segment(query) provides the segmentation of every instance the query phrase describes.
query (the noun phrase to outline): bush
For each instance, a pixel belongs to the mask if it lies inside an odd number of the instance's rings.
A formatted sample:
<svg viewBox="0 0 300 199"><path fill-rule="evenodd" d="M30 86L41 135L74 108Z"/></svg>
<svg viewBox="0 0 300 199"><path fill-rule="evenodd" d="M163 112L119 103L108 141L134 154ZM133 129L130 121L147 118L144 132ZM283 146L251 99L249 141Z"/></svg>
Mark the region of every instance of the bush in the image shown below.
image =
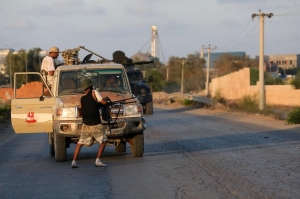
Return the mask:
<svg viewBox="0 0 300 199"><path fill-rule="evenodd" d="M213 100L213 104L218 103L220 103L224 105L226 104L226 101L222 94L220 90L217 90L214 95L212 99Z"/></svg>
<svg viewBox="0 0 300 199"><path fill-rule="evenodd" d="M297 107L295 108L288 113L288 118L287 116L286 123L289 124L300 124L300 107Z"/></svg>
<svg viewBox="0 0 300 199"><path fill-rule="evenodd" d="M9 120L10 118L10 107L6 106L1 106L0 109L0 122L4 122Z"/></svg>
<svg viewBox="0 0 300 199"><path fill-rule="evenodd" d="M258 101L256 96L252 96L246 95L247 96L243 96L240 100L238 104L241 109L248 112L256 112L258 109Z"/></svg>
<svg viewBox="0 0 300 199"><path fill-rule="evenodd" d="M182 102L184 106L188 106L193 104L194 102L190 100L186 99L185 98Z"/></svg>
<svg viewBox="0 0 300 199"><path fill-rule="evenodd" d="M298 71L294 79L292 79L291 84L291 85L295 86L295 89L300 89L300 71Z"/></svg>
<svg viewBox="0 0 300 199"><path fill-rule="evenodd" d="M194 102L190 100L186 99L181 99L183 98L179 99L179 98L175 101L177 101L177 103L185 106L189 106L193 104Z"/></svg>
<svg viewBox="0 0 300 199"><path fill-rule="evenodd" d="M275 78L270 75L271 74L265 73L264 74L264 79L265 85L283 85L284 83L282 79L280 78ZM257 68L250 68L250 85L256 85L259 80L259 69Z"/></svg>

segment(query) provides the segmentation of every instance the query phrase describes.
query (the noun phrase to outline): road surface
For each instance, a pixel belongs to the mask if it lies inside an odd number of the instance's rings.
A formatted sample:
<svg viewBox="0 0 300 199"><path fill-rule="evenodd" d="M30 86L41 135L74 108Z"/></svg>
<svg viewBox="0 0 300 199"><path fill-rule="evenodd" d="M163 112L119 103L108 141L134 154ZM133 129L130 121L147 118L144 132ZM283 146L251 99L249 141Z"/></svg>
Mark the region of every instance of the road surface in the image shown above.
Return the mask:
<svg viewBox="0 0 300 199"><path fill-rule="evenodd" d="M155 104L154 115L146 115L147 129L144 133L145 137L145 152L143 157L139 158L131 157L129 144L126 153L114 153L114 146L107 146L102 161L109 166L105 168L94 167L95 158L98 146L84 147L80 153L78 162L79 168L74 170L70 168L74 147L74 143L68 151L68 160L64 162L56 162L49 154L46 134L14 135L8 132L5 139L0 137L0 198L115 198L130 199L135 198L194 199L203 198L207 199L258 198L300 198L300 192L300 125L286 125L281 121L261 116L227 112L223 111L182 107L165 106ZM4 135L2 129L0 134Z"/></svg>

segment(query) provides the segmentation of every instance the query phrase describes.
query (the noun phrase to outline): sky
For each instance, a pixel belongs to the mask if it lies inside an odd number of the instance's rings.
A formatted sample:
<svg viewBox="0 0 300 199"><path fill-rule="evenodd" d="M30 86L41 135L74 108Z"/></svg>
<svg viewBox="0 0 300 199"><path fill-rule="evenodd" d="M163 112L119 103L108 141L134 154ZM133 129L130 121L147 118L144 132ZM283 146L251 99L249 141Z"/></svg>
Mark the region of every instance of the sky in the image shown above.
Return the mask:
<svg viewBox="0 0 300 199"><path fill-rule="evenodd" d="M264 54L300 54L300 0L203 0L112 0L108 1L100 0L53 0L49 1L33 0L0 0L0 48L12 48L16 50L23 49L27 50L38 47L46 51L52 46L56 46L63 50L76 48L81 45L108 59L112 59L112 52L119 50L123 50L128 58L140 51L143 53L150 52L151 26L156 26L158 31L159 45L159 57L161 61L167 62L171 56L185 57L189 54L193 54L209 46L217 49L211 52L230 52L243 51L252 58L259 55L259 41L260 21L258 17L252 18L252 14L259 14L259 9L264 14L274 13L271 18L266 17L264 25ZM86 54L83 49L78 53Z"/></svg>

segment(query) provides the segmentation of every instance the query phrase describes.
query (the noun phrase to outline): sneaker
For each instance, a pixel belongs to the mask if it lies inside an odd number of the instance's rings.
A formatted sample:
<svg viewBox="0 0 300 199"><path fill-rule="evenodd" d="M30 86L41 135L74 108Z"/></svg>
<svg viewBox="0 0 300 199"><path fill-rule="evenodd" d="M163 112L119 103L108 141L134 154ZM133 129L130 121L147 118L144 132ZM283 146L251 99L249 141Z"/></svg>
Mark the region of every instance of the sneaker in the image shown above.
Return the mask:
<svg viewBox="0 0 300 199"><path fill-rule="evenodd" d="M76 162L76 161L73 160L71 166L73 168L78 168L78 166Z"/></svg>
<svg viewBox="0 0 300 199"><path fill-rule="evenodd" d="M95 164L96 167L106 167L107 165L101 162L101 160L97 158Z"/></svg>

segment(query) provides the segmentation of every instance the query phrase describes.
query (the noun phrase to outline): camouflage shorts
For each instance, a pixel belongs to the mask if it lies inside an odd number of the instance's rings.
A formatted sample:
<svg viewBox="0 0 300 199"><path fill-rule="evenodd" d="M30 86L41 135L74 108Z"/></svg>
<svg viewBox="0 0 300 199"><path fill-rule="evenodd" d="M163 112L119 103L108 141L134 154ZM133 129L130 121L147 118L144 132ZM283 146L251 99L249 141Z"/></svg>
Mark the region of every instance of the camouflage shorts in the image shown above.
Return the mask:
<svg viewBox="0 0 300 199"><path fill-rule="evenodd" d="M103 142L107 141L107 135L106 137L104 126L103 128L102 124L94 125L87 125L83 124L82 126L80 138L78 142L78 144L83 144L86 146L91 146L94 142L96 139L100 144Z"/></svg>

